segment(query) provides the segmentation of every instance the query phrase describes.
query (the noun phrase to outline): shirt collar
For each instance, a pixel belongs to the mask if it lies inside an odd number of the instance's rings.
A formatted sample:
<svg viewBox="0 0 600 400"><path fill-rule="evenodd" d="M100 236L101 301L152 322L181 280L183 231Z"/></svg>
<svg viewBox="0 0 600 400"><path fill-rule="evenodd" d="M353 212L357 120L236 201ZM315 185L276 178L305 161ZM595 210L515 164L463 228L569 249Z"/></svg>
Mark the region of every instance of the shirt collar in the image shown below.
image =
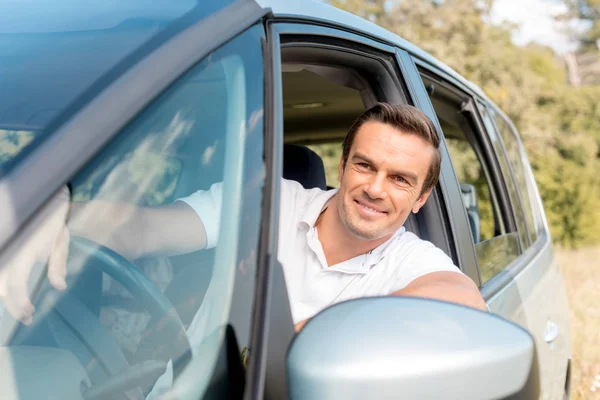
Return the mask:
<svg viewBox="0 0 600 400"><path fill-rule="evenodd" d="M359 274L364 275L368 273L371 268L379 264L394 248L393 243L398 240L405 230L405 228L401 227L386 241L371 251L339 264L328 269L330 271L336 271L351 274Z"/></svg>
<svg viewBox="0 0 600 400"><path fill-rule="evenodd" d="M395 232L388 240L366 254L365 263L365 267L369 268L379 263L389 252L393 247L392 243L398 239L405 231L405 227L403 226Z"/></svg>
<svg viewBox="0 0 600 400"><path fill-rule="evenodd" d="M324 210L326 205L338 191L338 189L333 189L326 191L322 191L315 196L309 203L306 208L299 222L299 226L304 226L308 228L308 229L313 228L319 216Z"/></svg>

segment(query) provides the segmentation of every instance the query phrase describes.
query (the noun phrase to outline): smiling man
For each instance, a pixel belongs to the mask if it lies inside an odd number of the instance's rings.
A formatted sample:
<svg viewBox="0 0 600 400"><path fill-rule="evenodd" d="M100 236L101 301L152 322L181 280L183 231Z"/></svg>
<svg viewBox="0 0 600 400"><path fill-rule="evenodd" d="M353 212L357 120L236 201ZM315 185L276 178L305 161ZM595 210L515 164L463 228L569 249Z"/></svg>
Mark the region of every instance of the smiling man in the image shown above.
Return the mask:
<svg viewBox="0 0 600 400"><path fill-rule="evenodd" d="M418 213L438 181L441 159L439 138L431 121L425 114L411 106L396 106L380 102L366 111L356 120L345 139L339 167L340 190L303 189L301 185L292 181L282 181L279 258L283 266L296 330L300 329L309 318L330 305L353 298L388 294L424 297L454 302L485 310L485 303L473 281L462 273L445 253L430 243L405 230L403 226L410 213Z"/></svg>

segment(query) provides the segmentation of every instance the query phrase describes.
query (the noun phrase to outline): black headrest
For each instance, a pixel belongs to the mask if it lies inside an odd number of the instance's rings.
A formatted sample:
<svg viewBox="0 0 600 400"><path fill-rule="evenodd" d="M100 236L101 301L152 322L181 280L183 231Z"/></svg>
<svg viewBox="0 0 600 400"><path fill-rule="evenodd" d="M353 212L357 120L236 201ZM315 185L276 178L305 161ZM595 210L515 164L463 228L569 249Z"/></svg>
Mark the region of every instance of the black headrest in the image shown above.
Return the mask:
<svg viewBox="0 0 600 400"><path fill-rule="evenodd" d="M284 179L294 180L302 184L305 189L320 188L327 191L324 165L322 159L313 151L306 147L292 144L284 144L283 175Z"/></svg>

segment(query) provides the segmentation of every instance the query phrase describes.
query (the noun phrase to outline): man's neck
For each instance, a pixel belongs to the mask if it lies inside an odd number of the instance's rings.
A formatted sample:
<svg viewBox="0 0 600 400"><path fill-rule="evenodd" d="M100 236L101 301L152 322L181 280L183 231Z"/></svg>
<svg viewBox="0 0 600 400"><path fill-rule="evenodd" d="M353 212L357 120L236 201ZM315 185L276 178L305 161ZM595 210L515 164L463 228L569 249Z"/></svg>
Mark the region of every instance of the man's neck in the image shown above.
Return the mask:
<svg viewBox="0 0 600 400"><path fill-rule="evenodd" d="M366 240L358 238L346 229L338 214L337 194L331 200L326 210L320 215L315 224L318 231L319 240L322 246L328 266L332 266L366 253L374 249L389 239L390 235L384 237L376 240Z"/></svg>

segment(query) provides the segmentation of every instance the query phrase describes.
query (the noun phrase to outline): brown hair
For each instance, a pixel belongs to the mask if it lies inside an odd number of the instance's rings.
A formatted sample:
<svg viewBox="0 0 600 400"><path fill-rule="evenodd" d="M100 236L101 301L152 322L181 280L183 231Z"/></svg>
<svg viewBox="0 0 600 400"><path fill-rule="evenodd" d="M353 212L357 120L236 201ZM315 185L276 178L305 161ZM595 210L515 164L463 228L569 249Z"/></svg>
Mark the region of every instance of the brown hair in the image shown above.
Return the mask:
<svg viewBox="0 0 600 400"><path fill-rule="evenodd" d="M434 155L426 178L421 191L422 194L431 189L437 184L439 178L441 161L441 153L439 148L440 140L433 123L423 112L412 106L408 105L394 105L387 103L380 102L368 109L355 120L344 140L342 147L342 157L344 169L348 159L353 142L357 133L361 126L367 122L374 121L390 125L403 133L416 135L422 138L434 148Z"/></svg>

